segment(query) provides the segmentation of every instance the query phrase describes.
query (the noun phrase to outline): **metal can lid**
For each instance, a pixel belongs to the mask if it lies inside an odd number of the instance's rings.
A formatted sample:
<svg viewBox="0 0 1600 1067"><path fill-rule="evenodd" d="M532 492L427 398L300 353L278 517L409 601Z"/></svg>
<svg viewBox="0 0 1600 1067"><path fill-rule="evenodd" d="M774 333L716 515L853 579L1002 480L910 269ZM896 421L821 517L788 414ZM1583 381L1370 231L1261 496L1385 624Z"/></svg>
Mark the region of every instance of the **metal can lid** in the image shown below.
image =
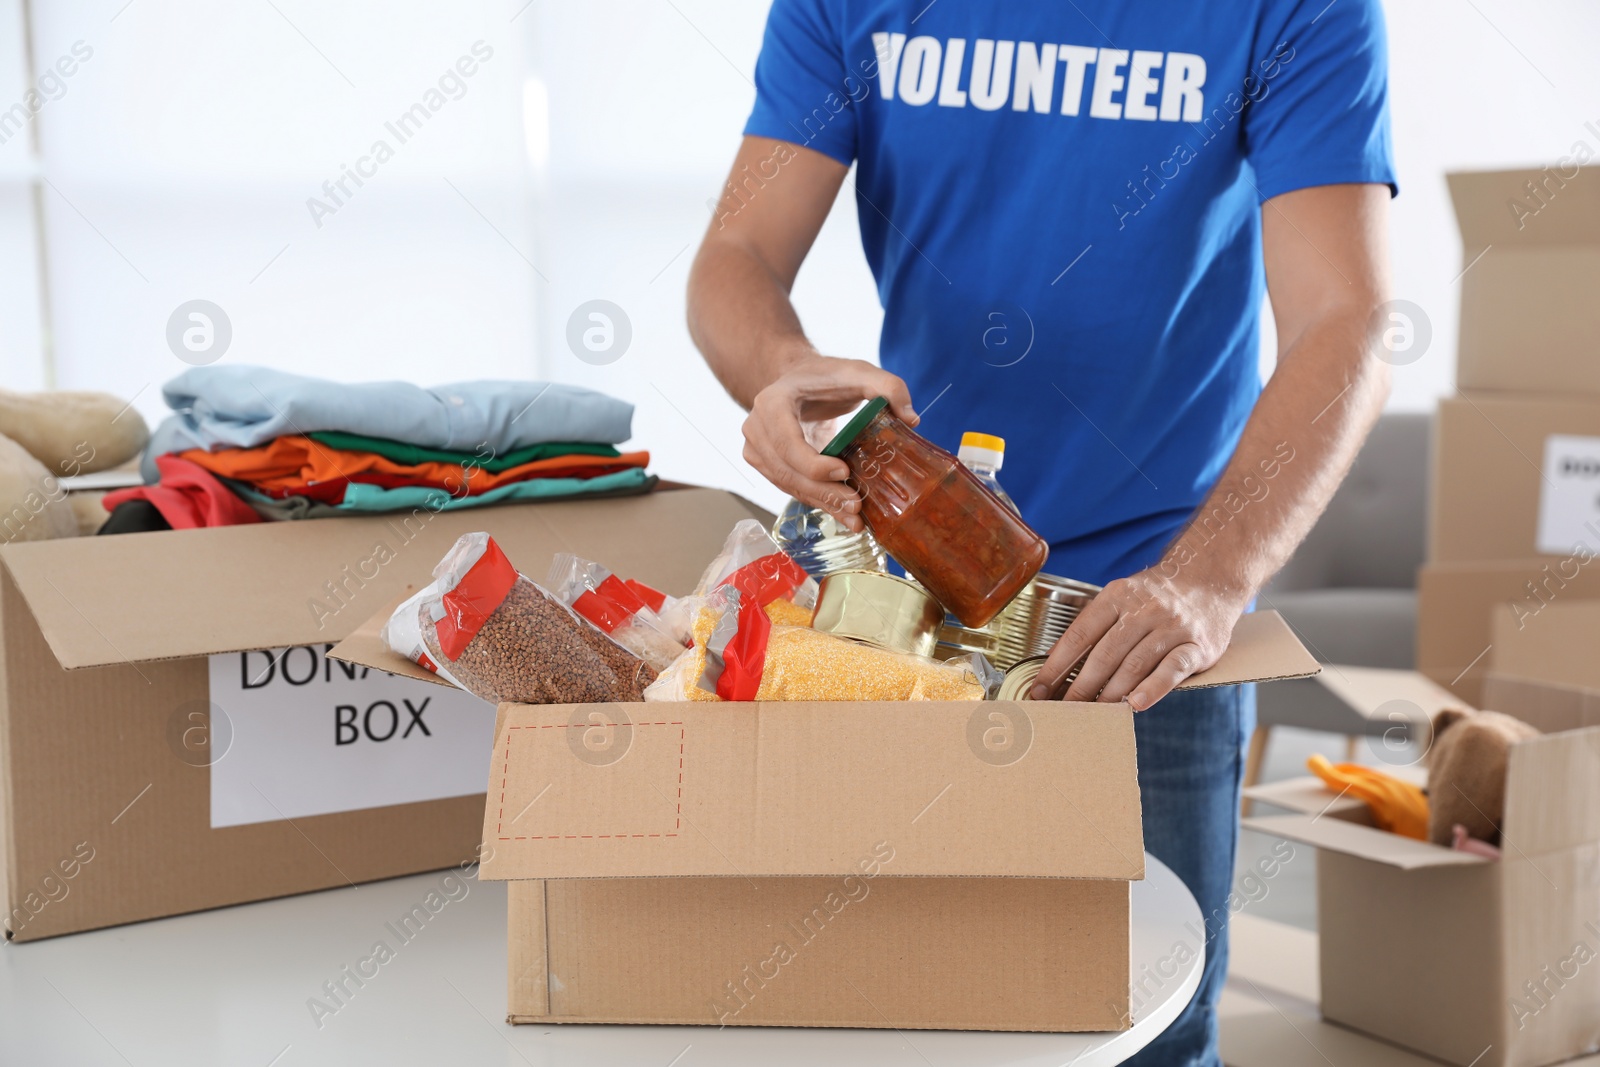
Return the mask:
<svg viewBox="0 0 1600 1067"><path fill-rule="evenodd" d="M1046 661L1046 656L1037 656L1016 664L1008 672L995 699L1016 701L1032 699L1029 695L1033 684Z"/></svg>
<svg viewBox="0 0 1600 1067"><path fill-rule="evenodd" d="M838 457L854 440L869 423L889 405L885 397L878 397L869 401L853 415L845 425L822 450L823 456Z"/></svg>

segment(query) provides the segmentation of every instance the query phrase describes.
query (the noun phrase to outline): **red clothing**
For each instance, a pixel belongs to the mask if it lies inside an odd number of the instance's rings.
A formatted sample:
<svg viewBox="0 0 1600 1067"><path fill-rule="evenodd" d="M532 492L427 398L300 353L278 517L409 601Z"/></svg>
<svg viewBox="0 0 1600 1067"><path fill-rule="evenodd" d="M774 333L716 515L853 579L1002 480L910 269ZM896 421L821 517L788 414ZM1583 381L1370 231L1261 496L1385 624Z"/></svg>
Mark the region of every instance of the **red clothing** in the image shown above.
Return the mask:
<svg viewBox="0 0 1600 1067"><path fill-rule="evenodd" d="M170 454L156 457L155 462L161 476L160 484L128 488L106 494L101 503L108 511L129 500L143 499L155 506L174 529L187 529L255 523L263 520L254 510L207 471L188 460Z"/></svg>
<svg viewBox="0 0 1600 1067"><path fill-rule="evenodd" d="M470 464L460 465L431 461L414 464L398 463L376 453L330 448L308 437L282 436L251 449L187 450L178 454L216 475L250 483L254 488L273 497L303 496L330 504L342 503L345 486L354 481L388 488L419 486L443 488L455 495L474 495L504 485L533 478L591 478L649 464L649 453L640 451L614 457L579 454L547 457L495 472Z"/></svg>

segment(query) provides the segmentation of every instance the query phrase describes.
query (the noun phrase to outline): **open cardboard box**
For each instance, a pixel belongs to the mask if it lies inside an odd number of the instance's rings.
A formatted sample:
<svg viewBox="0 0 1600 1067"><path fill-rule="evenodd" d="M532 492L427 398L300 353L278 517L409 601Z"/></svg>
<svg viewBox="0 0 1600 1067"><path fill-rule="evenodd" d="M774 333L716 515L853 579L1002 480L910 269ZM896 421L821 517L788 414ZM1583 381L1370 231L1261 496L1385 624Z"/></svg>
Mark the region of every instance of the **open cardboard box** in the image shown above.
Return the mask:
<svg viewBox="0 0 1600 1067"><path fill-rule="evenodd" d="M1495 861L1377 830L1366 806L1327 789L1316 778L1274 783L1246 791L1256 800L1292 810L1293 814L1246 818L1247 827L1317 848L1322 1016L1462 1067L1539 1067L1600 1049L1600 746L1600 696L1490 673L1485 688L1487 706L1531 721L1547 734L1514 746L1509 766L1502 860Z"/></svg>
<svg viewBox="0 0 1600 1067"><path fill-rule="evenodd" d="M23 940L452 866L474 855L483 814L483 764L493 739L493 709L472 697L351 669L326 661L326 649L428 572L461 533L487 528L514 557L546 562L556 550L601 548L615 566L663 588L689 588L735 522L762 513L730 493L686 489L633 498L138 534L4 545L0 550L0 861L7 937ZM405 710L433 698L418 727ZM271 669L264 649L283 650Z"/></svg>
<svg viewBox="0 0 1600 1067"><path fill-rule="evenodd" d="M581 1022L833 1026L1042 1031L1117 1030L1130 1026L1130 882L1144 876L1144 857L1132 711L1125 704L976 702L690 703L500 706L489 767L480 877L509 881L509 1019L521 1023ZM1312 675L1319 667L1275 612L1245 616L1221 662L1185 684L1193 687ZM380 613L330 652L337 658L419 678L434 676L385 648L379 639ZM606 544L590 551L606 563Z"/></svg>

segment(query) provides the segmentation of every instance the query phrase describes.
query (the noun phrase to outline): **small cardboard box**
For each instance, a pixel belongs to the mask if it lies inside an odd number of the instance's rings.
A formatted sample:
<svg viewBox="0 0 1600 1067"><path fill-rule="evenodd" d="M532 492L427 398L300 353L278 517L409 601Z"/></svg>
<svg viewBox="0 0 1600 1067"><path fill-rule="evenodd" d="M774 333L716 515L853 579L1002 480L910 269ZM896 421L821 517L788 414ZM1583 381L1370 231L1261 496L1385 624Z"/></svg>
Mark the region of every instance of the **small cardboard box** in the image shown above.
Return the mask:
<svg viewBox="0 0 1600 1067"><path fill-rule="evenodd" d="M1492 622L1495 610L1503 605L1530 626L1556 604L1600 599L1600 560L1582 553L1568 557L1424 565L1418 573L1417 669L1473 706L1482 706L1482 686L1494 649Z"/></svg>
<svg viewBox="0 0 1600 1067"><path fill-rule="evenodd" d="M24 940L451 866L474 854L483 812L483 764L493 740L493 708L464 694L343 668L325 658L329 647L430 570L461 532L488 528L514 556L547 561L555 551L593 549L640 579L669 588L689 588L735 522L759 513L729 493L685 489L638 498L111 536L0 546L0 868L8 937ZM304 792L292 797L273 783L299 774ZM219 818L228 803L250 809Z"/></svg>
<svg viewBox="0 0 1600 1067"><path fill-rule="evenodd" d="M1350 805L1312 779L1249 791L1256 799L1296 810L1296 814L1247 818L1245 827L1317 847L1322 1016L1461 1067L1540 1067L1600 1049L1600 830L1600 727L1594 726L1600 694L1559 693L1537 682L1506 682L1492 674L1485 690L1490 707L1525 718L1548 732L1514 747L1508 773L1502 861L1494 861L1374 829L1366 805Z"/></svg>
<svg viewBox="0 0 1600 1067"><path fill-rule="evenodd" d="M1569 557L1600 552L1600 401L1551 396L1466 393L1441 401L1435 422L1428 541L1428 561L1438 563L1492 560L1517 560L1534 556Z"/></svg>
<svg viewBox="0 0 1600 1067"><path fill-rule="evenodd" d="M519 1023L592 1022L1064 1031L1125 1029L1130 1023L1130 881L1144 877L1144 857L1132 713L1125 704L976 702L690 703L565 706L500 705L484 815L481 878L509 881L509 1019ZM1186 684L1194 687L1315 674L1318 666L1274 612L1245 616L1221 662ZM375 618L334 649L334 656L424 678L427 673L381 647Z"/></svg>
<svg viewBox="0 0 1600 1067"><path fill-rule="evenodd" d="M1600 167L1578 167L1567 159L1544 169L1450 174L1448 180L1463 241L1457 383L1461 389L1600 394L1600 360L1596 360L1596 338L1600 336L1600 302L1595 301L1593 279L1600 274Z"/></svg>

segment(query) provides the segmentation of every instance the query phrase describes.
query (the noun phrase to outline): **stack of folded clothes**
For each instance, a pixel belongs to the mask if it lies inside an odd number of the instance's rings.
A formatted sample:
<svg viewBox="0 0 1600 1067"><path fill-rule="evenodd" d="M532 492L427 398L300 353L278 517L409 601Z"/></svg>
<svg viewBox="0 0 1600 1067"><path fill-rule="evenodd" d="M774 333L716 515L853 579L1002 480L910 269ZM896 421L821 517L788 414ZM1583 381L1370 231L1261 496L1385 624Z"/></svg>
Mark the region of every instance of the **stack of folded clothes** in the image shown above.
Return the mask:
<svg viewBox="0 0 1600 1067"><path fill-rule="evenodd" d="M147 485L110 494L103 501L113 515L101 532L209 526L422 509L437 511L505 502L644 493L657 481L646 472L648 452L620 452L615 446L631 437L632 405L584 388L543 382L477 381L428 389L401 382L342 384L252 366L211 366L191 369L164 386L164 398L174 412L153 434L141 467Z"/></svg>

